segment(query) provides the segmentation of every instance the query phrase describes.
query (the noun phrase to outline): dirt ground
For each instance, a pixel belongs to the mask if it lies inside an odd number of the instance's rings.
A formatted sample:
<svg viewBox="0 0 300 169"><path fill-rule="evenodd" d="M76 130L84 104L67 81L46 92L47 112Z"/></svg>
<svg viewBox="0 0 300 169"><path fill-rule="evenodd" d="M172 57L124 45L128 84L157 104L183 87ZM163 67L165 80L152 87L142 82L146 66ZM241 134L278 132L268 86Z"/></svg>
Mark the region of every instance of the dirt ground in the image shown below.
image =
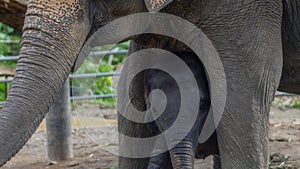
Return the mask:
<svg viewBox="0 0 300 169"><path fill-rule="evenodd" d="M72 160L56 163L58 162L48 162L46 155L46 136L43 124L26 145L14 158L3 167L5 169L71 169L113 169L117 164L117 156L109 152L117 151L117 141L115 136L116 132L116 114L115 110L101 110L97 108L90 108L82 107L73 112L74 116L73 121L73 135L74 157ZM300 110L298 109L283 110L277 109L273 109L270 118L270 131L269 135L270 143L270 156L273 168L279 169L288 168L295 169L300 167ZM195 168L211 169L212 163L212 158L210 157L205 160L196 160Z"/></svg>

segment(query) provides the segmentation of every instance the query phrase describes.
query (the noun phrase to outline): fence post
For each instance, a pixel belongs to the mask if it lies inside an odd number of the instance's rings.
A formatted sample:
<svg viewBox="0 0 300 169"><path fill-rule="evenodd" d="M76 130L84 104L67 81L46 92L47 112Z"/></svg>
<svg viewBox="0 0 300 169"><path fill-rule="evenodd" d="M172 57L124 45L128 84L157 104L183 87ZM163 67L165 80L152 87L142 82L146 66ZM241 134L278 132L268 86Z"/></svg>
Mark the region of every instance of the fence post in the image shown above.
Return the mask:
<svg viewBox="0 0 300 169"><path fill-rule="evenodd" d="M56 101L50 109L47 115L46 120L47 145L48 159L50 161L59 161L68 159L73 158L72 132L71 123L71 114L70 99L69 80L67 80L61 92Z"/></svg>

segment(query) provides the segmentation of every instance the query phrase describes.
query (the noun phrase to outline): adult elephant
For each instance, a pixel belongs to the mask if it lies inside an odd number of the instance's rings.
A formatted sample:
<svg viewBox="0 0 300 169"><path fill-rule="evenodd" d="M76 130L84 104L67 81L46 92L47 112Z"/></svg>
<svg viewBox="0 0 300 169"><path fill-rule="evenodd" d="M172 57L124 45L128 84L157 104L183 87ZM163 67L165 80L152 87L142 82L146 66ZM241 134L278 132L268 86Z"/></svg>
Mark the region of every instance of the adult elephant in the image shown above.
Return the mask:
<svg viewBox="0 0 300 169"><path fill-rule="evenodd" d="M59 1L55 0L36 0L29 3L24 26L22 46L16 74L7 102L0 114L0 167L18 152L34 132L40 123L62 87L72 68L82 47L90 36L100 28L112 21L126 15L154 10L178 16L189 21L199 27L209 38L218 52L224 67L227 83L227 99L223 117L217 129L222 168L268 168L268 115L275 92L279 85L284 60L284 64L281 90L300 93L298 68L299 64L299 19L300 3L296 0L275 1L271 0L232 0L224 1L202 0L145 0L147 7L143 0L124 1L98 0L88 0L84 1L76 0ZM156 36L142 35L133 39L131 51L152 47L167 49L175 53L192 52L180 43L164 36ZM158 159L158 161L165 160L171 160L173 166L153 166L152 168L172 167L177 168L193 168L191 154L185 151L191 149L190 144L183 144L167 159ZM120 168L147 168L149 159L134 159L122 158L120 164ZM145 99L141 97L136 102L143 104ZM122 126L122 129L129 130L132 125ZM145 91L137 86L136 93ZM120 120L119 125L127 125ZM187 154L180 158L180 154ZM144 132L137 129L135 132Z"/></svg>

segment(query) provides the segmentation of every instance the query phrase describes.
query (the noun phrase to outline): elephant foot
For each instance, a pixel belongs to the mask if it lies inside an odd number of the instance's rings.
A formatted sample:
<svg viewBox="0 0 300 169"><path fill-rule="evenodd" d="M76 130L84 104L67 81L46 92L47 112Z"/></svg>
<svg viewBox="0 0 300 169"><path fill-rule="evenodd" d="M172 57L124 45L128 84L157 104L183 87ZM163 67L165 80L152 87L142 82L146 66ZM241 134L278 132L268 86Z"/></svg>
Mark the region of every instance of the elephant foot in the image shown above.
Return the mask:
<svg viewBox="0 0 300 169"><path fill-rule="evenodd" d="M167 152L162 154L161 154L150 158L149 164L147 168L148 169L173 169L170 157L169 152Z"/></svg>

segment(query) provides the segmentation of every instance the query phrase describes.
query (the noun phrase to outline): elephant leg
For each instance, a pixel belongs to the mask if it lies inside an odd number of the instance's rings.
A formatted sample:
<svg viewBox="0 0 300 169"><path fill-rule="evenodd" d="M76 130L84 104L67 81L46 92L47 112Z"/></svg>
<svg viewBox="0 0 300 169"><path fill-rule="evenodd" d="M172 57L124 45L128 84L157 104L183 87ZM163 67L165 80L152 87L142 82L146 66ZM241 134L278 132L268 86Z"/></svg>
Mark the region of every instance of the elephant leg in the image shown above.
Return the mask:
<svg viewBox="0 0 300 169"><path fill-rule="evenodd" d="M213 155L214 159L213 160L213 168L216 169L221 169L221 160L219 154L219 150L218 143L217 134L215 131L212 136L206 141L205 142L198 145L197 147L196 154L196 158L199 159L205 159L207 156L212 155Z"/></svg>
<svg viewBox="0 0 300 169"><path fill-rule="evenodd" d="M163 138L160 139L156 140L155 148L152 153L157 154L159 154L151 157L150 156L149 164L147 168L150 169L173 169L173 168L170 157L169 151L163 152L163 146L166 145L165 139ZM159 130L159 129L156 124L151 123L147 125L150 127L148 128L152 131L155 130ZM151 112L148 112L146 119L150 117L148 116L151 116ZM147 102L147 105L150 109L149 105L150 106L149 102Z"/></svg>
<svg viewBox="0 0 300 169"><path fill-rule="evenodd" d="M268 149L268 120L270 107L279 84L282 68L282 52L281 33L282 5L282 1L266 1L249 0L245 1L218 1L218 4L207 0L208 6L223 10L212 14L207 13L205 22L202 22L200 27L212 42L219 54L225 71L227 88L226 103L223 116L218 126L217 131L218 141L222 166L223 169L263 169L268 168L268 162L269 158ZM243 10L235 10L237 6L243 7ZM229 2L235 3L236 6L231 5Z"/></svg>
<svg viewBox="0 0 300 169"><path fill-rule="evenodd" d="M213 169L222 169L221 164L221 159L219 155L214 155L213 158Z"/></svg>
<svg viewBox="0 0 300 169"><path fill-rule="evenodd" d="M153 157L151 157L149 162L148 169L173 169L173 168L170 157L169 152L164 152L166 153L163 153Z"/></svg>
<svg viewBox="0 0 300 169"><path fill-rule="evenodd" d="M173 168L188 169L193 168L194 164L194 159L200 133L207 116L210 105L209 93L205 72L203 68L201 63L196 55L192 53L179 53L180 58L187 64L195 76L190 78L195 78L198 84L198 89L200 93L200 103L198 115L192 128L182 140L178 140L178 132L180 132L180 126L175 126L176 130L171 131L172 134L167 134L164 136L164 140L158 140L157 145L164 141L168 147L169 153ZM163 132L171 127L178 116L181 100L185 98L180 98L180 91L177 84L172 77L164 72L159 70L149 70L147 77L147 86L149 93L153 90L159 89L163 91L167 98L167 104L165 110L159 118L155 120L157 126L160 131ZM149 169L162 168L169 167L168 154L164 153L158 155L151 158L148 167ZM157 109L161 109L159 107L159 97L154 94L150 96L149 100L150 104L149 109L151 114L156 114ZM160 146L155 146L154 153ZM194 89L184 89L187 90L196 90ZM183 74L184 77L187 74ZM185 113L190 113L188 112L182 112Z"/></svg>

